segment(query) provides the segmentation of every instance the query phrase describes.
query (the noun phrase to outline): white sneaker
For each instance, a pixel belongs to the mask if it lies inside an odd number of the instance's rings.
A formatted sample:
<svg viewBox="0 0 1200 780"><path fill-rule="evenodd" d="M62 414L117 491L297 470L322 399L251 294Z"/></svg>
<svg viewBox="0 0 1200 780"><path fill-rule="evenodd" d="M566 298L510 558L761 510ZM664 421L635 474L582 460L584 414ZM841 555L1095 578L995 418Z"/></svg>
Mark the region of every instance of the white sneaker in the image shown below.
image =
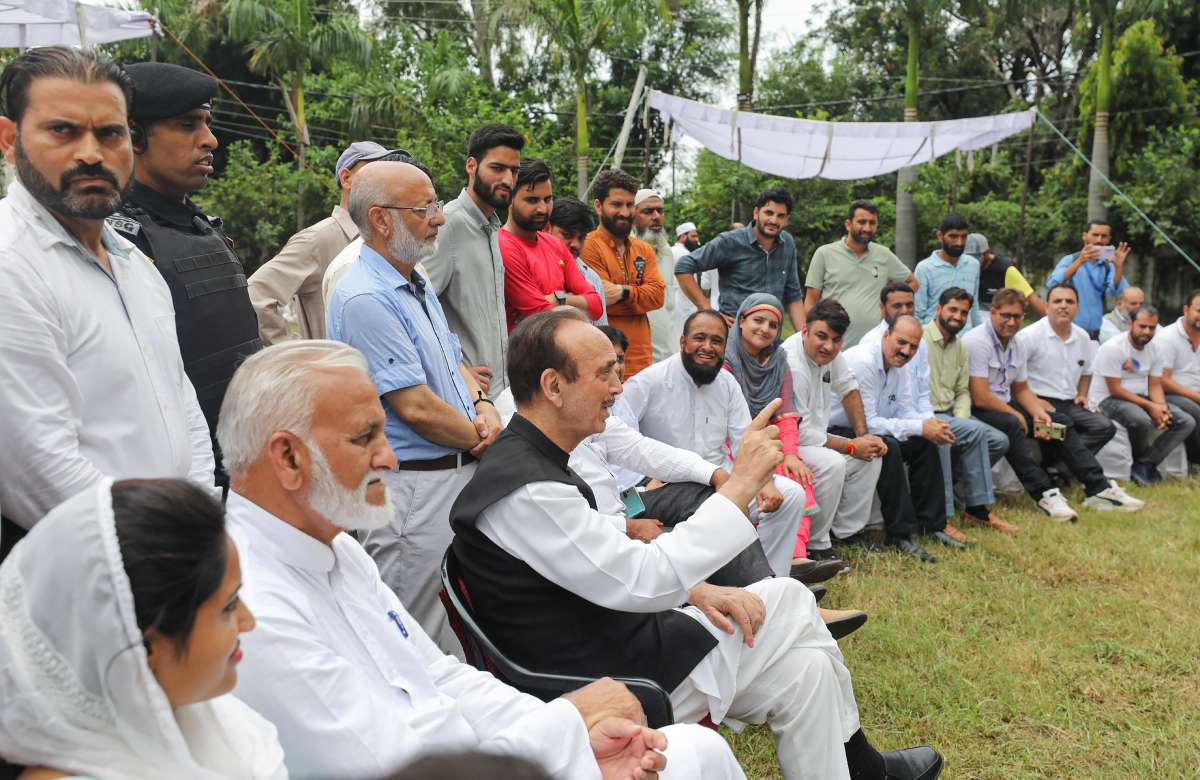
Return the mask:
<svg viewBox="0 0 1200 780"><path fill-rule="evenodd" d="M1059 489L1053 488L1044 492L1041 499L1037 503L1038 508L1045 514L1057 522L1076 522L1078 518L1077 514L1069 505Z"/></svg>
<svg viewBox="0 0 1200 780"><path fill-rule="evenodd" d="M1086 507L1100 511L1119 510L1127 512L1135 512L1144 507L1145 502L1130 495L1114 481L1110 481L1110 487L1102 492L1086 498L1083 503Z"/></svg>

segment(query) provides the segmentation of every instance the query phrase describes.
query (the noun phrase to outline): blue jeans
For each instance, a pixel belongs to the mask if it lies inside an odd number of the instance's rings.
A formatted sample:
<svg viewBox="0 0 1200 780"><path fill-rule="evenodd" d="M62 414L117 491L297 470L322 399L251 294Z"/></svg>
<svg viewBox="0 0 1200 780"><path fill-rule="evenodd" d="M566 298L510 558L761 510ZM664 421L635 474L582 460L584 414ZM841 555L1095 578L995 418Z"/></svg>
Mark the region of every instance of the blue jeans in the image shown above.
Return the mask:
<svg viewBox="0 0 1200 780"><path fill-rule="evenodd" d="M955 436L955 444L939 446L945 485L947 518L954 515L953 466L957 465L963 485L964 502L967 507L989 506L995 501L991 466L1007 453L1009 445L1008 437L1003 433L975 418L958 418L949 413L936 413L936 417L948 423Z"/></svg>

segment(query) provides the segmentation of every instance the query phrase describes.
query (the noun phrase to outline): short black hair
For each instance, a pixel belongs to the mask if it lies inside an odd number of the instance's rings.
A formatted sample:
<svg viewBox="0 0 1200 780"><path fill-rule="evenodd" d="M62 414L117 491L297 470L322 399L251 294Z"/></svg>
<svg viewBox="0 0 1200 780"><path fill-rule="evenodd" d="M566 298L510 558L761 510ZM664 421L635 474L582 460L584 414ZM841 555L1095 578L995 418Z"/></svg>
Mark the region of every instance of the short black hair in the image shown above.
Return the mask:
<svg viewBox="0 0 1200 780"><path fill-rule="evenodd" d="M806 317L806 324L810 325L818 321L824 321L838 336L844 336L850 324L850 318L844 307L835 298L823 298L814 306L809 308Z"/></svg>
<svg viewBox="0 0 1200 780"><path fill-rule="evenodd" d="M624 350L628 350L629 344L627 337L622 330L609 325L601 325L597 326L609 339L614 346L619 346Z"/></svg>
<svg viewBox="0 0 1200 780"><path fill-rule="evenodd" d="M3 100L3 114L19 125L28 106L28 92L33 82L40 78L61 78L87 84L109 82L117 86L124 96L127 111L133 104L133 81L123 67L109 56L96 49L79 49L67 46L34 47L12 59L0 74L0 94Z"/></svg>
<svg viewBox="0 0 1200 780"><path fill-rule="evenodd" d="M881 290L880 297L880 303L886 305L889 296L893 293L897 292L906 293L911 295L915 294L913 290L906 282L900 281L888 281Z"/></svg>
<svg viewBox="0 0 1200 780"><path fill-rule="evenodd" d="M625 190L635 195L638 190L638 182L633 176L619 168L611 168L603 171L597 175L593 188L593 194L596 199L603 203L611 191L615 189Z"/></svg>
<svg viewBox="0 0 1200 780"><path fill-rule="evenodd" d="M152 631L170 639L181 654L187 645L200 607L216 594L225 576L228 557L224 513L221 503L201 488L183 479L129 479L115 482L111 489L114 523L125 570L130 583L138 628L144 633Z"/></svg>
<svg viewBox="0 0 1200 780"><path fill-rule="evenodd" d="M519 403L529 402L539 390L541 375L548 369L554 369L564 376L569 383L577 379L577 367L562 345L557 342L556 334L560 326L569 321L580 321L574 315L552 309L535 314L521 321L509 336L507 351L508 364L507 371L514 402Z"/></svg>
<svg viewBox="0 0 1200 780"><path fill-rule="evenodd" d="M1072 282L1066 281L1060 281L1051 285L1050 285L1047 291L1047 301L1049 298L1051 293L1057 289L1066 289L1071 291L1075 296L1076 301L1078 302L1079 298L1078 290Z"/></svg>
<svg viewBox="0 0 1200 780"><path fill-rule="evenodd" d="M1112 224L1104 219L1089 219L1087 223L1087 230L1089 230L1095 226L1105 226L1111 228Z"/></svg>
<svg viewBox="0 0 1200 780"><path fill-rule="evenodd" d="M552 174L547 164L540 159L528 158L523 158L519 166L515 182L514 190L519 190L528 187L532 187L543 182L552 181Z"/></svg>
<svg viewBox="0 0 1200 780"><path fill-rule="evenodd" d="M1186 299L1186 305L1191 307L1196 299L1200 296L1200 288L1197 288L1190 291Z"/></svg>
<svg viewBox="0 0 1200 780"><path fill-rule="evenodd" d="M553 210L549 218L549 223L563 230L582 235L591 232L595 226L592 215L592 211L587 205L577 198L572 196L561 196L554 199Z"/></svg>
<svg viewBox="0 0 1200 780"><path fill-rule="evenodd" d="M944 216L938 226L938 232L943 233L953 230L968 230L969 228L967 220L962 215L952 211Z"/></svg>
<svg viewBox="0 0 1200 780"><path fill-rule="evenodd" d="M974 304L974 299L972 294L963 288L959 287L949 287L943 291L939 297L939 305L945 305L952 300L968 300L968 307Z"/></svg>
<svg viewBox="0 0 1200 780"><path fill-rule="evenodd" d="M1155 306L1148 304L1143 304L1129 313L1129 318L1131 323L1135 321L1137 317L1144 314L1158 319L1160 315L1158 310Z"/></svg>
<svg viewBox="0 0 1200 780"><path fill-rule="evenodd" d="M719 311L712 309L699 309L688 316L683 323L682 334L685 335L689 332L692 322L698 318L704 316L709 316L718 320L725 329L727 335L730 327Z"/></svg>
<svg viewBox="0 0 1200 780"><path fill-rule="evenodd" d="M850 203L847 218L852 221L857 210L866 210L878 218L879 214L879 209L877 205L870 200L862 199L856 199Z"/></svg>
<svg viewBox="0 0 1200 780"><path fill-rule="evenodd" d="M436 191L436 183L429 168L404 150L395 150L378 159L370 162L400 162L409 164L415 167L427 176Z"/></svg>
<svg viewBox="0 0 1200 780"><path fill-rule="evenodd" d="M524 137L514 129L506 125L493 123L484 125L475 130L471 135L468 142L468 157L481 161L491 149L498 147L506 147L514 149L519 152L523 150L525 143Z"/></svg>
<svg viewBox="0 0 1200 780"><path fill-rule="evenodd" d="M758 197L755 203L755 208L761 208L769 202L773 202L783 204L786 208L789 214L793 210L794 204L794 200L791 194L786 190L782 188L769 188L761 193Z"/></svg>

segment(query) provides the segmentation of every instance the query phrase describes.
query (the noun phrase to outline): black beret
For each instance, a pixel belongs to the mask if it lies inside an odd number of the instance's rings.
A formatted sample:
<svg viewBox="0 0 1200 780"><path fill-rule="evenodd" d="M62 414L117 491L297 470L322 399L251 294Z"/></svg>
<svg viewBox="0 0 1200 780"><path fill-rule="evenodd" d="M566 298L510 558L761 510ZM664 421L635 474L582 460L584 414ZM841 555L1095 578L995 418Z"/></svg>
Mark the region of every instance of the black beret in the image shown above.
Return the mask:
<svg viewBox="0 0 1200 780"><path fill-rule="evenodd" d="M134 96L130 117L135 120L154 120L175 117L211 102L218 92L218 82L205 73L174 64L147 62L125 66L134 86Z"/></svg>

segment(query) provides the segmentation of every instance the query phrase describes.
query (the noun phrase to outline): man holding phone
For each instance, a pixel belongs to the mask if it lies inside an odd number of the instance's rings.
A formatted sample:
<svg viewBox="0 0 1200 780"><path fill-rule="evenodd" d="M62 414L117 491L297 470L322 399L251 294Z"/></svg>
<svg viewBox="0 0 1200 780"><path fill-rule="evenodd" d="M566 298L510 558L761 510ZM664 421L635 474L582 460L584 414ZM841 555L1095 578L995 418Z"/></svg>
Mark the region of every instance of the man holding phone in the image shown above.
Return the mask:
<svg viewBox="0 0 1200 780"><path fill-rule="evenodd" d="M1079 293L1079 309L1074 322L1085 330L1092 340L1098 340L1104 314L1105 296L1119 296L1129 285L1122 269L1131 248L1124 242L1112 247L1112 227L1104 220L1092 220L1083 235L1083 246L1080 251L1063 257L1047 280L1047 288L1069 281Z"/></svg>

